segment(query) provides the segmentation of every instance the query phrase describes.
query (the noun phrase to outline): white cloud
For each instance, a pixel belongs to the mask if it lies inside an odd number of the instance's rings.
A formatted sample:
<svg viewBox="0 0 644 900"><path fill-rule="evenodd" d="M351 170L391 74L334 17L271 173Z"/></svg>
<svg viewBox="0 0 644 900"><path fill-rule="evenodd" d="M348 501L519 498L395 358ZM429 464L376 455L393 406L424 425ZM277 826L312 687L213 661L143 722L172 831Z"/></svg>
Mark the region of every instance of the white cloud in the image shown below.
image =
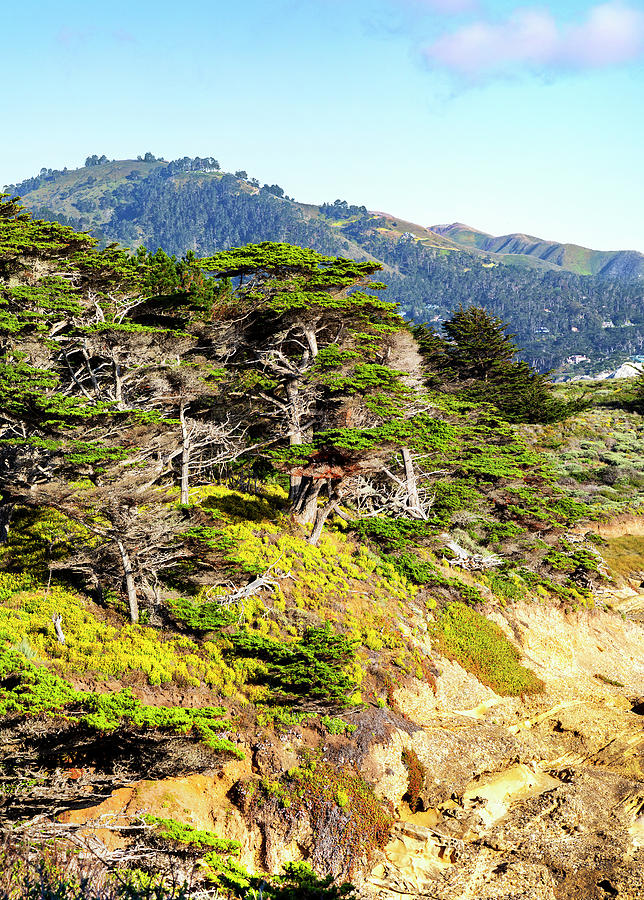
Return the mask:
<svg viewBox="0 0 644 900"><path fill-rule="evenodd" d="M635 58L644 52L644 13L620 3L608 2L592 8L585 22L569 30L562 51L562 56L577 65L600 66L624 62Z"/></svg>
<svg viewBox="0 0 644 900"><path fill-rule="evenodd" d="M585 20L579 24L561 25L547 9L517 8L505 21L493 22L482 20L464 26L440 37L423 51L429 64L444 67L465 76L496 73L522 67L538 68L587 67L599 67L632 61L644 53L644 14L620 2L606 2L590 8Z"/></svg>

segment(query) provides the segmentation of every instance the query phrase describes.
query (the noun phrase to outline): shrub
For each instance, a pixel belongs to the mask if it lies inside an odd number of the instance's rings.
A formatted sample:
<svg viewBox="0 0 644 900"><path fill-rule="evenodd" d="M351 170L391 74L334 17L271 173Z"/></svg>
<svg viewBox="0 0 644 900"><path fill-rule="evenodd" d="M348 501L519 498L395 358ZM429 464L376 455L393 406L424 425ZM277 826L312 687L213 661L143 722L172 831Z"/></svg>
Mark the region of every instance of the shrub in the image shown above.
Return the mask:
<svg viewBox="0 0 644 900"><path fill-rule="evenodd" d="M234 624L239 616L239 611L216 602L206 602L198 604L184 598L180 598L169 602L168 606L173 617L178 621L186 625L194 631L201 632L214 631Z"/></svg>
<svg viewBox="0 0 644 900"><path fill-rule="evenodd" d="M0 605L0 638L13 645L28 641L34 653L46 660L50 658L52 666L62 674L91 672L97 675L125 678L132 672L141 671L153 686L180 680L195 687L202 683L219 687L234 679L234 672L226 666L217 647L209 644L203 648L186 636L176 635L165 640L155 628L128 624L118 628L98 620L92 612L92 605L82 601L79 596L58 586L49 588L35 584L30 576L0 573L0 596L5 602ZM66 642L63 646L57 642L52 623L52 614L62 613Z"/></svg>
<svg viewBox="0 0 644 900"><path fill-rule="evenodd" d="M518 577L498 575L492 575L489 579L489 586L496 596L508 600L518 600L523 599L526 595L526 585Z"/></svg>
<svg viewBox="0 0 644 900"><path fill-rule="evenodd" d="M421 792L424 786L424 781L427 771L412 748L405 748L402 752L402 761L408 771L408 786L406 795L411 811L415 812L418 808Z"/></svg>
<svg viewBox="0 0 644 900"><path fill-rule="evenodd" d="M273 699L277 701L292 697L319 699L343 704L348 702L347 695L354 685L344 671L345 666L355 658L355 644L331 629L328 625L318 628L307 628L302 638L291 643L285 643L245 631L240 631L230 636L233 655L260 660L263 664L251 678L270 687L273 692Z"/></svg>
<svg viewBox="0 0 644 900"><path fill-rule="evenodd" d="M272 900L357 900L357 895L353 886L347 882L339 884L334 882L333 876L318 877L307 863L289 863L284 866L282 876L274 877L263 894Z"/></svg>
<svg viewBox="0 0 644 900"><path fill-rule="evenodd" d="M371 538L388 552L405 550L409 545L417 545L436 531L429 523L418 520L402 519L396 519L385 517L373 517L357 521L355 526L358 533L362 538Z"/></svg>

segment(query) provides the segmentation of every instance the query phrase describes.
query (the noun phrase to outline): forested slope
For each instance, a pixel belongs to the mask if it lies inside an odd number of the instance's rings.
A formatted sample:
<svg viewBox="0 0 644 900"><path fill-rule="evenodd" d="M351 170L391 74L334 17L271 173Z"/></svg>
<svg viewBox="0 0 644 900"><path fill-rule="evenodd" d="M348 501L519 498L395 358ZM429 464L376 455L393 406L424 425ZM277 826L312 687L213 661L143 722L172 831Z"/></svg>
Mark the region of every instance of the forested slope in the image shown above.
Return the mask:
<svg viewBox="0 0 644 900"><path fill-rule="evenodd" d="M83 169L62 172L49 170L10 189L22 195L28 207L36 213L94 233L106 244L113 240L130 247L145 246L181 256L188 248L199 254L261 240L284 241L312 247L322 253L341 254L356 259L376 258L386 266L381 276L406 314L419 321L444 319L460 304L477 303L509 322L528 361L543 370L564 365L569 356L587 355L591 372L605 369L641 352L644 334L642 279L594 277L572 274L553 263L518 253L505 256L472 247L468 250L450 238L388 215L372 213L342 201L315 206L294 202L279 185L262 185L244 172L222 173L214 158L183 159L168 163L147 154L145 159L112 161L96 157Z"/></svg>

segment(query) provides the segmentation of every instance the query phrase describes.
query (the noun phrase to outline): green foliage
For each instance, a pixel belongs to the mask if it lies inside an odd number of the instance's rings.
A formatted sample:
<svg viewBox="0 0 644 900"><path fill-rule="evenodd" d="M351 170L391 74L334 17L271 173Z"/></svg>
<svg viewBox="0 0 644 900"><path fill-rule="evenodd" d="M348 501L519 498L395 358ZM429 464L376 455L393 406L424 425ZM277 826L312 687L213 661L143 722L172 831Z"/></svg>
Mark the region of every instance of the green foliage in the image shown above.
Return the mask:
<svg viewBox="0 0 644 900"><path fill-rule="evenodd" d="M512 522L501 522L492 520L488 520L484 524L487 542L493 544L525 534L526 529L522 526Z"/></svg>
<svg viewBox="0 0 644 900"><path fill-rule="evenodd" d="M168 883L160 876L134 869L125 869L109 874L107 878L93 877L93 873L81 871L78 876L69 865L69 858L61 857L65 850L43 844L39 847L27 845L22 847L5 849L0 857L6 874L4 880L8 893L4 895L14 900L107 900L189 900L190 889L188 884Z"/></svg>
<svg viewBox="0 0 644 900"><path fill-rule="evenodd" d="M440 573L434 563L422 559L412 552L406 551L395 556L387 554L384 558L395 567L398 572L414 584L429 586L446 586L450 585L450 579Z"/></svg>
<svg viewBox="0 0 644 900"><path fill-rule="evenodd" d="M186 625L192 630L200 632L216 631L233 624L237 621L239 614L237 610L225 607L216 602L205 602L198 604L184 598L180 598L168 602L169 609L174 619Z"/></svg>
<svg viewBox="0 0 644 900"><path fill-rule="evenodd" d="M396 551L403 550L411 545L415 546L433 534L435 529L428 523L420 520L387 518L383 517L374 517L358 520L355 524L355 528L360 537L373 539L386 551Z"/></svg>
<svg viewBox="0 0 644 900"><path fill-rule="evenodd" d="M136 699L130 691L98 693L78 690L45 667L38 667L13 650L5 650L0 653L0 715L37 715L42 713L52 716L64 716L69 721L76 722L98 732L109 732L121 727L146 730L151 729L169 730L175 733L187 734L193 730L210 749L241 758L244 754L229 740L219 734L230 727L222 708L185 709L180 707L146 706Z"/></svg>
<svg viewBox="0 0 644 900"><path fill-rule="evenodd" d="M483 307L471 305L466 308L461 305L442 325L448 340L441 339L429 326L417 326L414 332L429 370L431 383L435 385L462 383L461 394L474 402L494 404L507 421L520 422L554 422L565 418L583 407L582 401L565 403L554 397L547 377L535 371L527 362L513 360L519 350L507 333L509 327L499 318L489 314Z"/></svg>
<svg viewBox="0 0 644 900"><path fill-rule="evenodd" d="M355 366L353 370L344 375L336 373L323 376L322 381L332 394L341 392L350 394L366 393L381 390L391 391L400 395L406 391L400 381L400 373L388 367L371 363L363 363Z"/></svg>
<svg viewBox="0 0 644 900"><path fill-rule="evenodd" d="M501 695L517 695L540 691L543 683L531 671L520 664L521 654L508 640L498 626L492 623L479 613L459 602L449 604L438 618L433 633L441 652L460 663L466 670L473 673L482 682Z"/></svg>
<svg viewBox="0 0 644 900"><path fill-rule="evenodd" d="M445 348L448 364L456 370L462 378L473 378L485 381L503 365L509 363L516 353L516 347L508 333L508 326L499 318L488 314L483 308L474 306L466 307L460 306L449 320L442 324L449 341Z"/></svg>
<svg viewBox="0 0 644 900"><path fill-rule="evenodd" d="M258 711L258 724L263 727L272 727L276 732L281 733L287 732L316 717L316 712L297 711L291 710L284 706L269 706L262 704L255 704Z"/></svg>
<svg viewBox="0 0 644 900"><path fill-rule="evenodd" d="M238 841L221 838L212 832L203 830L199 830L178 821L146 814L143 819L147 824L156 826L156 834L160 839L190 846L194 846L199 849L209 848L220 853L234 853L239 851L241 846Z"/></svg>
<svg viewBox="0 0 644 900"><path fill-rule="evenodd" d="M387 555L383 558L388 562L404 577L414 584L445 589L453 596L458 596L465 604L474 605L482 603L484 598L480 591L476 586L468 584L457 577L447 576L441 573L433 562L421 559L418 555L411 552L404 552L396 556Z"/></svg>
<svg viewBox="0 0 644 900"><path fill-rule="evenodd" d="M283 875L274 877L266 891L266 895L273 900L357 900L357 895L353 886L349 883L336 884L332 876L318 877L306 862L286 864L283 869Z"/></svg>
<svg viewBox="0 0 644 900"><path fill-rule="evenodd" d="M527 594L526 584L522 580L515 576L507 576L495 574L488 579L489 586L496 596L506 600L517 601L525 598Z"/></svg>
<svg viewBox="0 0 644 900"><path fill-rule="evenodd" d="M328 624L320 628L307 628L302 638L290 644L281 643L273 639L241 631L230 636L230 641L235 655L260 660L264 666L256 672L255 679L269 686L276 701L291 697L318 699L333 703L347 703L347 695L354 685L343 669L355 658L355 645L342 635L333 632Z"/></svg>
<svg viewBox="0 0 644 900"><path fill-rule="evenodd" d="M339 718L326 715L321 717L320 721L327 731L328 733L336 735L339 734L344 734L351 735L358 727Z"/></svg>
<svg viewBox="0 0 644 900"><path fill-rule="evenodd" d="M338 368L350 362L360 358L360 354L356 351L350 350L342 350L338 344L334 343L320 349L315 360L315 369L323 372L327 370ZM373 338L368 334L370 340Z"/></svg>
<svg viewBox="0 0 644 900"><path fill-rule="evenodd" d="M33 575L0 573L0 637L15 646L25 639L39 656L50 661L51 666L63 675L91 673L94 678L117 678L127 682L134 673L140 673L150 685L157 686L173 682L185 686L199 687L203 684L229 694L233 692L235 681L240 677L224 662L218 645L209 642L202 647L186 636L172 635L163 637L158 630L142 625L126 625L115 627L106 623L92 613L90 605L82 602L78 596L57 585L51 585L49 590L38 584ZM62 625L67 639L64 645L58 644L52 624L52 615L62 614Z"/></svg>
<svg viewBox="0 0 644 900"><path fill-rule="evenodd" d="M431 510L431 521L437 525L448 525L454 513L464 510L476 510L481 501L481 495L472 481L458 480L449 481L441 480L434 485L435 498Z"/></svg>
<svg viewBox="0 0 644 900"><path fill-rule="evenodd" d="M154 826L155 843L161 842L166 845L167 852L181 856L194 854L200 858L202 871L207 881L241 896L256 879L233 857L238 856L241 846L238 841L222 838L210 831L196 829L191 826L171 819L147 815L144 818L147 824Z"/></svg>
<svg viewBox="0 0 644 900"><path fill-rule="evenodd" d="M57 561L65 558L75 549L83 545L91 547L94 538L81 526L55 510L44 508L32 509L22 508L15 511L12 520L12 525L8 539L0 549L0 564L5 570L16 573L28 572L36 579L47 580L50 566Z"/></svg>
<svg viewBox="0 0 644 900"><path fill-rule="evenodd" d="M574 573L578 575L583 573L594 574L600 574L599 566L600 558L597 553L583 547L573 547L565 541L560 541L561 550L552 549L545 555L544 559L554 571Z"/></svg>

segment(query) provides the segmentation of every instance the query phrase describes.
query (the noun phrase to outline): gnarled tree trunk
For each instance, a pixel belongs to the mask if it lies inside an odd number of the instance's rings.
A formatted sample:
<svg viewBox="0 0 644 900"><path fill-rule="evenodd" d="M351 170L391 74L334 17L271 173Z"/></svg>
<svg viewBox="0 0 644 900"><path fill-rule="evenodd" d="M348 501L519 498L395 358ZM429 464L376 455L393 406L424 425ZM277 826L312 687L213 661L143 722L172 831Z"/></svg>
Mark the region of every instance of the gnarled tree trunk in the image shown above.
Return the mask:
<svg viewBox="0 0 644 900"><path fill-rule="evenodd" d="M179 408L179 416L182 440L181 449L180 491L180 503L186 505L189 503L189 473L191 446L190 445L190 436L185 417L185 405L182 401Z"/></svg>
<svg viewBox="0 0 644 900"><path fill-rule="evenodd" d="M288 404L289 432L289 446L298 446L304 444L304 437L301 426L299 406L299 391L296 382L293 381L286 385L286 393ZM289 498L292 507L296 504L300 489L302 480L300 476L290 475Z"/></svg>
<svg viewBox="0 0 644 900"><path fill-rule="evenodd" d="M128 604L131 622L135 625L139 620L139 612L138 601L135 582L130 557L123 543L117 539L117 544L121 558L125 577L128 600Z"/></svg>
<svg viewBox="0 0 644 900"><path fill-rule="evenodd" d="M418 491L416 475L414 470L413 461L409 448L404 447L401 451L402 455L407 493L407 504L409 511L414 517L419 518L426 519L427 516L421 505Z"/></svg>
<svg viewBox="0 0 644 900"><path fill-rule="evenodd" d="M302 525L313 523L316 517L318 497L324 483L323 479L314 479L310 476L301 476L291 504L291 509L297 521Z"/></svg>
<svg viewBox="0 0 644 900"><path fill-rule="evenodd" d="M316 514L312 532L308 540L309 543L315 547L322 533L324 525L329 517L337 508L341 500L340 496L336 494L332 496L324 507L318 509Z"/></svg>

